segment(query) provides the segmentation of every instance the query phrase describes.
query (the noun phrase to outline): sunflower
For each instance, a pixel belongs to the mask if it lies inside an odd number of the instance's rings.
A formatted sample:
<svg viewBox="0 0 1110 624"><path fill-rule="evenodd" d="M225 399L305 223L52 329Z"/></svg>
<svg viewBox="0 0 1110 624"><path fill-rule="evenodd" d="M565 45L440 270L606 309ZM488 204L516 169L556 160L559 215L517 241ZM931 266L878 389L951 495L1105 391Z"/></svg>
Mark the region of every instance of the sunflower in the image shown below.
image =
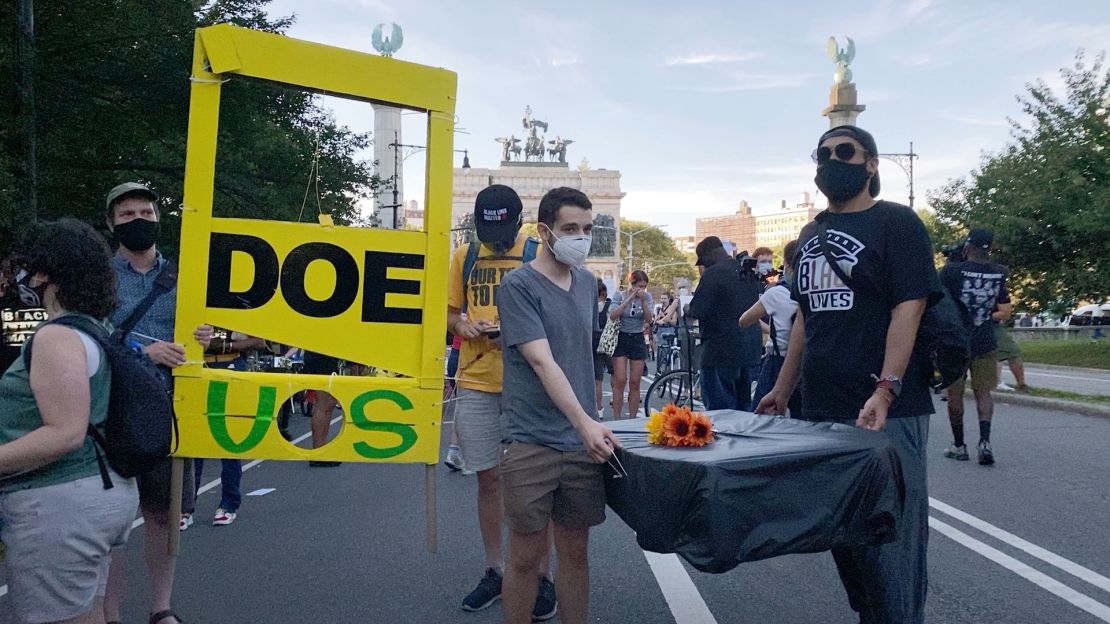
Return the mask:
<svg viewBox="0 0 1110 624"><path fill-rule="evenodd" d="M664 428L664 439L667 446L678 446L682 445L682 441L690 434L692 427L692 421L690 413L688 410L679 409L665 417Z"/></svg>
<svg viewBox="0 0 1110 624"><path fill-rule="evenodd" d="M648 437L649 443L657 445L663 444L665 439L664 432L664 422L665 418L662 412L657 412L653 413L647 423Z"/></svg>
<svg viewBox="0 0 1110 624"><path fill-rule="evenodd" d="M714 437L711 418L701 413L693 413L690 432L683 441L686 446L699 447L703 446L713 441Z"/></svg>

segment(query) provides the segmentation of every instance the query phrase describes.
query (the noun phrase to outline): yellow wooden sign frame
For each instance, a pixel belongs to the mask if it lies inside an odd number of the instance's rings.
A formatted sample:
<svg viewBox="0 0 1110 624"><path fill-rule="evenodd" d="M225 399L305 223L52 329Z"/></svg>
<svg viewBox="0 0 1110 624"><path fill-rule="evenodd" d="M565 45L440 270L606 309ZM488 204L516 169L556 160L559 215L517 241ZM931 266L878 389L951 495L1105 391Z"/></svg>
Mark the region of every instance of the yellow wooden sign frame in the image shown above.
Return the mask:
<svg viewBox="0 0 1110 624"><path fill-rule="evenodd" d="M175 456L187 457L405 462L435 464L438 457L442 388L451 202L453 136L457 75L450 71L227 25L199 29L195 36L182 224L175 341L186 345L187 364L176 370L175 405L180 430ZM221 84L232 77L253 78L347 98L427 112L425 230L420 232L219 218L212 215ZM398 377L353 377L237 372L203 367L201 347L192 337L194 327L211 324L402 374ZM224 250L223 243L235 237L269 248L278 263L308 249L325 248L349 258L354 271L343 274L339 266L312 271L314 259L300 260L300 281L274 281L266 296L242 307L214 304L211 260L223 254L227 270L219 280L223 290L251 288L259 278L257 258ZM330 391L343 407L344 425L336 438L319 449L300 448L284 440L273 422L276 408L303 388ZM345 310L307 316L287 301L291 291L301 290L301 299L339 290L342 279L358 283ZM400 323L383 320L382 309L408 320ZM379 255L399 261L370 262Z"/></svg>

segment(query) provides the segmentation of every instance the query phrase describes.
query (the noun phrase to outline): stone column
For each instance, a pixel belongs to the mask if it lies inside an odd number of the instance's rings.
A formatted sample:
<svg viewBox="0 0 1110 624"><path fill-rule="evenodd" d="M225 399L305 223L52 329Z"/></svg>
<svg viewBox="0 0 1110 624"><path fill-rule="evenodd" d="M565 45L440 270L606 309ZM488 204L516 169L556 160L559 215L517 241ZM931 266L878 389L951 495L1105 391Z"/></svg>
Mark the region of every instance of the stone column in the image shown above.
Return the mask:
<svg viewBox="0 0 1110 624"><path fill-rule="evenodd" d="M382 181L378 196L374 199L374 207L383 228L403 227L403 207L398 205L404 201L402 164L403 152L400 147L394 148L393 144L403 144L401 129L401 109L382 105L374 104L374 157L377 162L377 172Z"/></svg>
<svg viewBox="0 0 1110 624"><path fill-rule="evenodd" d="M856 121L859 114L864 111L866 107L857 103L857 91L854 83L845 83L843 84L835 84L830 91L829 106L822 111L822 115L829 117L830 128L844 125L856 125Z"/></svg>

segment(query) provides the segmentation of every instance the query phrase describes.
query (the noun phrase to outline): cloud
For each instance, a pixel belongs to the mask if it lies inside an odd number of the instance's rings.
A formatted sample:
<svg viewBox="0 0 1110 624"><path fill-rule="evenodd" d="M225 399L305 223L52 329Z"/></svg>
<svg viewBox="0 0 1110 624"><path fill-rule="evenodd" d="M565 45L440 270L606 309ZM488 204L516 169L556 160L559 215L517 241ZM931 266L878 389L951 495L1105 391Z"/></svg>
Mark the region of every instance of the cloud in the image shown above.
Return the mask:
<svg viewBox="0 0 1110 624"><path fill-rule="evenodd" d="M815 77L814 74L735 74L727 79L728 84L685 87L676 87L677 89L704 93L725 93L742 91L800 87L810 84Z"/></svg>
<svg viewBox="0 0 1110 624"><path fill-rule="evenodd" d="M745 52L743 53L722 54L704 53L692 53L682 57L672 57L665 60L664 65L669 66L696 65L742 62L757 59L763 57L764 53L754 52Z"/></svg>
<svg viewBox="0 0 1110 624"><path fill-rule="evenodd" d="M577 58L572 56L567 56L563 57L556 57L551 60L551 67L558 67L574 65L579 62Z"/></svg>
<svg viewBox="0 0 1110 624"><path fill-rule="evenodd" d="M859 91L858 101L863 104L867 105L895 100L899 99L903 94L899 91L887 88L876 88L862 87Z"/></svg>
<svg viewBox="0 0 1110 624"><path fill-rule="evenodd" d="M964 115L948 112L944 112L940 115L943 119L971 125L985 126L1008 127L1008 123L1005 119L989 118L982 118Z"/></svg>

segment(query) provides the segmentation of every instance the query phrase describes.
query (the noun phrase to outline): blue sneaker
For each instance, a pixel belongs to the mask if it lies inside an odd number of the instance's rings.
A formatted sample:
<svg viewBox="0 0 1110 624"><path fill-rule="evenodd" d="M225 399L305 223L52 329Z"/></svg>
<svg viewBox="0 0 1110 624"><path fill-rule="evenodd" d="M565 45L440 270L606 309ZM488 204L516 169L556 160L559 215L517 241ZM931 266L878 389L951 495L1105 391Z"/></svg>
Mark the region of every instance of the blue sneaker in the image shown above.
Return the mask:
<svg viewBox="0 0 1110 624"><path fill-rule="evenodd" d="M551 580L546 577L541 577L539 584L538 592L532 615L532 622L546 621L554 618L557 612L558 604L555 593L555 587Z"/></svg>
<svg viewBox="0 0 1110 624"><path fill-rule="evenodd" d="M486 609L501 598L502 588L502 576L494 569L488 568L476 588L464 598L462 605L463 610L472 612Z"/></svg>

